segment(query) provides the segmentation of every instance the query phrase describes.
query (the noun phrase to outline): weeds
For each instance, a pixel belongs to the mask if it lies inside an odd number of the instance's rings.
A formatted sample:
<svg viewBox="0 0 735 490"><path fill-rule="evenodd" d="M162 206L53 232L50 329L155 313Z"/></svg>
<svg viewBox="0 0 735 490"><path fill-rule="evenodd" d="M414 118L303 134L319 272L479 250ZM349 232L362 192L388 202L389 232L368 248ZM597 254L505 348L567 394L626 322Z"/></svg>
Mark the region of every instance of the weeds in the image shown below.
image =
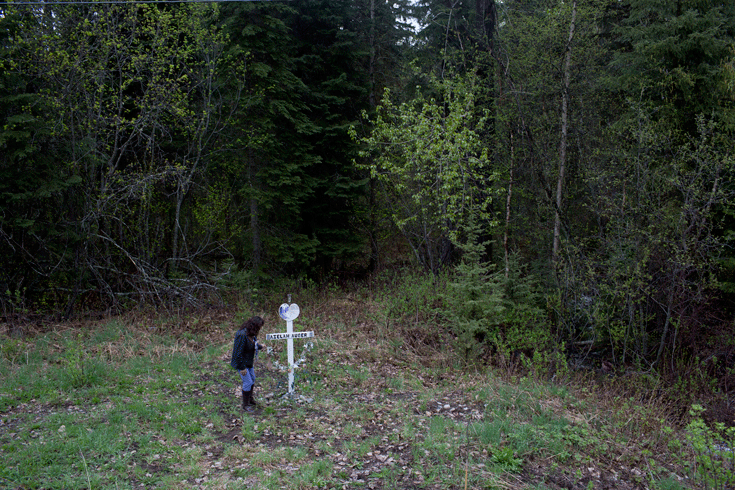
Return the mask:
<svg viewBox="0 0 735 490"><path fill-rule="evenodd" d="M686 439L695 455L695 459L689 465L693 476L702 483L705 489L729 489L735 487L735 427L726 427L721 422L710 428L703 422L702 415L704 408L700 405L695 404L690 411L691 420L687 426Z"/></svg>
<svg viewBox="0 0 735 490"><path fill-rule="evenodd" d="M651 488L678 488L668 451L648 442L655 440L693 444L678 437L678 432L660 433L661 422L645 421L652 412L628 398L609 399L605 406L588 391L582 400L573 384L549 384L541 373L510 384L483 367L466 374L452 368L450 342L437 347L442 329L425 327L432 319L432 309L418 307L439 299L425 282L399 294L408 307L383 294L373 303L365 291L350 292L364 304L364 312L356 311L351 300L308 289L298 301L302 309L302 329L315 329L316 337L297 376L297 391L314 401L306 404L280 398L277 362L284 363L282 345L260 359L258 390L262 407L253 415L243 415L234 392L238 382L227 364L236 319L181 333L179 322L115 320L88 330L54 332L8 347L0 362L0 457L0 487L35 489L202 488L304 489L321 488L390 488L557 489L613 486L625 490L649 483ZM646 447L651 454L631 456L630 446ZM706 465L702 455L691 476L699 475ZM634 471L647 461L650 468L638 478ZM263 308L275 312L281 298ZM268 328L278 332L279 324L268 322Z"/></svg>
<svg viewBox="0 0 735 490"><path fill-rule="evenodd" d="M501 447L492 453L491 460L501 472L506 472L515 473L519 472L522 467L523 460L517 457L516 456L512 448L508 447Z"/></svg>

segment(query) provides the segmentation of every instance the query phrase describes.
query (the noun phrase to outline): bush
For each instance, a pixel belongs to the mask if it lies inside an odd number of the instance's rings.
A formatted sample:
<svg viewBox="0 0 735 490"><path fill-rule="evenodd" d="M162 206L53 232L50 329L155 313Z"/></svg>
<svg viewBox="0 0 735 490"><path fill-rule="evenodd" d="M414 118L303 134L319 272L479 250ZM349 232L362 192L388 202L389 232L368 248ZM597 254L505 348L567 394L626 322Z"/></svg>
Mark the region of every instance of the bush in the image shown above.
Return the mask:
<svg viewBox="0 0 735 490"><path fill-rule="evenodd" d="M727 427L722 423L715 423L713 427L708 427L701 416L705 409L700 405L695 404L690 411L692 418L686 429L686 437L695 454L695 458L691 465L692 477L701 481L706 489L726 489L735 487L735 427Z"/></svg>
<svg viewBox="0 0 735 490"><path fill-rule="evenodd" d="M447 296L448 316L455 330L459 349L467 360L478 357L489 349L507 359L518 353L524 353L533 358L533 352L553 350L553 339L545 319L546 315L542 307L543 299L538 280L523 269L515 258L511 262L508 272L494 270L492 265L480 259L484 244L471 243L463 246L464 255L461 262L457 267L455 280L451 282Z"/></svg>

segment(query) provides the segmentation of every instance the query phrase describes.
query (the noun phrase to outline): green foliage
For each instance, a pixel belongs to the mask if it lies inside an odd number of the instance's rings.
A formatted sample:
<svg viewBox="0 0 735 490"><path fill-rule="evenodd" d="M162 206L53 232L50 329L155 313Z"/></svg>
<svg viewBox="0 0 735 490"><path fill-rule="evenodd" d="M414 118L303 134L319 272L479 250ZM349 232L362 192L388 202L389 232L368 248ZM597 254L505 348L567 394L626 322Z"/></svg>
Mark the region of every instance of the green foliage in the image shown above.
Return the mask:
<svg viewBox="0 0 735 490"><path fill-rule="evenodd" d="M464 254L461 262L457 267L455 282L450 282L447 301L449 317L457 332L458 347L467 359L478 357L489 343L497 342L506 307L500 277L496 273L490 274L490 265L481 261L482 245L470 242L464 248Z"/></svg>
<svg viewBox="0 0 735 490"><path fill-rule="evenodd" d="M57 5L52 16L38 17L23 7L12 8L0 20L3 29L13 28L12 43L1 43L12 50L12 75L23 81L15 90L31 89L23 105L12 104L8 113L26 116L12 124L26 131L12 141L1 137L2 144L32 144L29 152L1 154L14 158L2 162L3 169L19 174L1 180L17 183L12 194L0 188L3 210L12 202L18 219L4 227L8 232L2 244L10 249L7 256L25 270L21 278L13 267L3 269L2 281L12 288L24 280L34 285L28 296L34 305L62 307L68 315L82 298L116 306L120 293L138 292L138 299L148 301L165 289L178 289L165 277L166 257L172 258L175 270L182 255L179 238L185 228L180 211L182 200L208 151L216 112L212 74L218 60L218 44L223 40L217 30L206 26L217 8L201 5L168 10L149 5L105 6L77 9L72 6ZM208 249L205 239L194 248Z"/></svg>
<svg viewBox="0 0 735 490"><path fill-rule="evenodd" d="M613 151L606 169L600 169L588 177L590 187L596 189L596 198L590 201L588 209L605 222L605 234L587 239L583 246L573 252L572 265L568 268L567 315L579 314L589 328L573 333L589 340L609 343L617 359L659 363L668 355L669 365L674 366L677 335L684 331L700 331L703 335L707 328L698 321L698 308L708 302L725 241L714 230L717 206L728 202L730 191L724 186L733 172L733 160L719 125L703 117L697 118L698 136L670 149L672 135L658 132L650 119L651 113L639 106L638 123L624 129L638 150L638 157L630 159L619 149ZM624 180L615 176L622 174L630 177Z"/></svg>
<svg viewBox="0 0 735 490"><path fill-rule="evenodd" d="M494 391L481 394L481 398L487 401L487 414L482 421L470 424L468 428L469 437L477 440L481 447L486 448L492 462L501 471L517 472L521 469L525 460L543 458L552 454L555 461L561 464L570 463L574 465L586 459L594 459L599 456L605 457L610 448L611 442L586 424L573 423L564 415L538 402L547 399L549 386L529 381L518 386L508 385L496 386ZM559 402L566 406L566 397L562 396Z"/></svg>
<svg viewBox="0 0 735 490"><path fill-rule="evenodd" d="M9 362L10 364L14 364L20 360L23 353L28 351L23 348L27 347L21 339L7 338L0 343L0 359Z"/></svg>
<svg viewBox="0 0 735 490"><path fill-rule="evenodd" d="M422 323L427 317L432 316L441 311L442 296L448 284L448 274L444 273L434 275L422 270L415 270L411 268L406 268L397 274L393 271L387 271L376 276L376 281L380 288L375 294L377 300L383 308L388 319L397 320L407 320L413 323Z"/></svg>
<svg viewBox="0 0 735 490"><path fill-rule="evenodd" d="M609 96L602 91L599 83L607 57L614 47L605 44L601 37L602 15L609 4L600 1L562 2L541 0L532 2L520 1L505 2L498 10L497 40L492 50L502 54L495 57L494 98L495 113L494 156L498 168L503 169L502 180L507 192L507 250L523 250L522 260L532 263L542 277L552 276L550 256L555 216L559 211L565 242L587 233L587 216L578 206L588 191L579 186L579 179L588 163L593 161L601 139L600 131L607 114ZM561 135L566 133L567 141L564 162L561 161ZM561 203L557 205L556 198L561 183ZM570 57L568 74L565 69L567 53ZM566 115L561 114L566 99Z"/></svg>
<svg viewBox="0 0 735 490"><path fill-rule="evenodd" d="M83 388L89 388L103 383L110 374L108 366L101 360L94 358L87 358L79 347L72 346L65 360L66 364L65 369L53 374L51 378L56 379L59 387L63 390L71 390Z"/></svg>
<svg viewBox="0 0 735 490"><path fill-rule="evenodd" d="M546 323L540 286L536 278L525 272L514 259L507 272L495 270L481 259L485 244L475 243L477 232L471 231L463 248L463 259L456 269L456 273L447 293L447 315L455 329L459 349L467 359L476 358L489 349L496 352L501 359L509 359L514 353L543 351L551 347L553 339Z"/></svg>
<svg viewBox="0 0 735 490"><path fill-rule="evenodd" d="M521 357L521 364L529 373L534 379L549 379L564 380L570 373L570 369L567 360L567 354L564 342L559 345L554 344L553 339L541 337L543 341L546 340L546 344L536 345L536 348L530 356L523 354Z"/></svg>
<svg viewBox="0 0 735 490"><path fill-rule="evenodd" d="M0 254L4 260L0 273L1 290L24 291L23 297L29 299L27 306L32 306L37 295L36 287L27 288L37 280L37 275L48 271L46 261L49 255L64 254L64 242L70 234L52 218L64 204L61 195L79 185L79 180L62 165L58 165L54 157L53 130L48 120L54 109L39 92L43 85L35 82L24 69L27 56L35 50L36 35L29 32L38 29L39 21L11 8L4 9L0 21L0 211L0 227L3 231L0 241ZM2 306L7 306L5 297Z"/></svg>
<svg viewBox="0 0 735 490"><path fill-rule="evenodd" d="M685 490L686 488L683 484L679 482L675 476L671 475L654 483L654 487L658 490Z"/></svg>
<svg viewBox="0 0 735 490"><path fill-rule="evenodd" d="M734 105L731 97L723 97L722 89L727 87L727 61L731 60L735 31L735 7L729 2L720 5L696 0L673 3L647 0L632 1L630 13L617 30L621 40L628 48L617 51L613 65L620 76L615 80L618 86L637 100L649 101L656 106L655 119L662 127L693 136L697 133L696 118L702 114L721 122L729 121L728 126L731 131Z"/></svg>
<svg viewBox="0 0 735 490"><path fill-rule="evenodd" d="M356 4L304 2L289 4L268 4L253 2L227 5L225 9L225 29L229 35L228 54L236 71L222 74L227 80L235 124L228 130L231 135L226 144L226 151L217 159L216 170L207 177L224 188L234 188L228 216L235 218L235 227L229 231L234 242L233 253L239 265L258 270L263 266L303 271L317 276L330 268L332 260L352 260L365 244L361 233L354 233L360 217L358 203L364 192L364 183L351 164L356 146L347 135L347 126L366 105L364 77L356 56L364 52L363 41L355 31L358 14Z"/></svg>
<svg viewBox="0 0 735 490"><path fill-rule="evenodd" d="M502 447L492 452L491 461L502 471L512 473L518 473L522 468L523 460L516 457L512 447Z"/></svg>
<svg viewBox="0 0 735 490"><path fill-rule="evenodd" d="M425 99L421 96L397 106L392 101L390 91L386 92L373 122L374 128L371 134L361 140L368 148L360 153L369 162L361 165L382 183L384 198L392 220L410 245L417 263L434 273L438 272L450 256L445 252L448 242L457 244L471 220L485 223L489 230L494 224L491 208L493 183L496 177L491 167L487 149L483 144L480 134L488 120L488 113L475 114L475 98L480 79L474 74L441 80L431 79L431 86L440 94L438 98Z"/></svg>
<svg viewBox="0 0 735 490"><path fill-rule="evenodd" d="M723 489L731 488L735 482L735 427L726 427L723 423L719 422L712 427L708 427L701 416L705 409L700 405L694 404L690 411L691 420L687 426L687 433L686 437L695 455L695 459L690 465L692 476L701 482L706 489Z"/></svg>

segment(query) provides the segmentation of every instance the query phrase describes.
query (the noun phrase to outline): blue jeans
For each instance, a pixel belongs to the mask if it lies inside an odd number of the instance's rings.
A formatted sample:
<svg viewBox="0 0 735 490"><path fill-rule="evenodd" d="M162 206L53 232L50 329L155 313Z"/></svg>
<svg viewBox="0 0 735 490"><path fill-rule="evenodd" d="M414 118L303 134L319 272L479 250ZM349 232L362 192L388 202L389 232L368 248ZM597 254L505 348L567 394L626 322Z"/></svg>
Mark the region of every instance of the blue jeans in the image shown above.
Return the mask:
<svg viewBox="0 0 735 490"><path fill-rule="evenodd" d="M254 368L247 368L239 372L240 376L243 382L242 387L242 391L249 391L253 388L255 381L255 375Z"/></svg>

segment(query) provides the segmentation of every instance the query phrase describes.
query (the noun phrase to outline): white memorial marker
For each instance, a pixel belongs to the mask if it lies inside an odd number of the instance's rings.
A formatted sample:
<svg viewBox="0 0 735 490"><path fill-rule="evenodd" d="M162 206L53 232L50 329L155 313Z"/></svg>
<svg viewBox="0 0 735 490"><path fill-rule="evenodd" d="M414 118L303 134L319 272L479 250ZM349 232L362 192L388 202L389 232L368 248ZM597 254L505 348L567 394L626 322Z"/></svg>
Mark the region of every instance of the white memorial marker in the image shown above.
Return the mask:
<svg viewBox="0 0 735 490"><path fill-rule="evenodd" d="M294 391L294 361L293 338L307 338L314 337L314 331L302 332L293 332L293 320L299 316L300 310L298 304L292 304L284 303L279 308L279 316L287 322L287 333L275 333L266 335L266 340L287 340L288 364L289 365L288 372L288 394L292 395ZM289 303L292 297L289 294Z"/></svg>

